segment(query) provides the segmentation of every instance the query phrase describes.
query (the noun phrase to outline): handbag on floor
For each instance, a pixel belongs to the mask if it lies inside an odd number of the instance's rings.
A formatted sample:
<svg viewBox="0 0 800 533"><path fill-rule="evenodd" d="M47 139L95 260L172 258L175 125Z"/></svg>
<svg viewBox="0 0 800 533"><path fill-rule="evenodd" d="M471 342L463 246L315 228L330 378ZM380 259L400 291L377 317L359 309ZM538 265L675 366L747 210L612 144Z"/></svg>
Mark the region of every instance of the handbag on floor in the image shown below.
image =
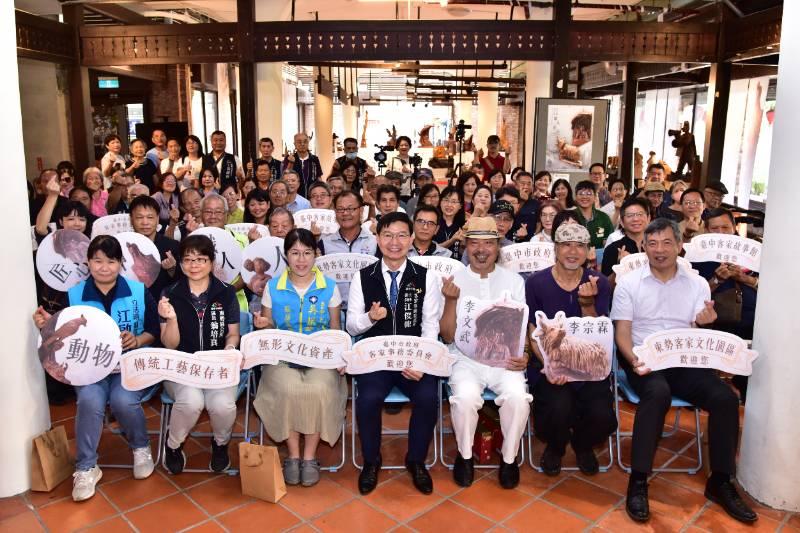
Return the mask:
<svg viewBox="0 0 800 533"><path fill-rule="evenodd" d="M242 493L269 502L276 503L287 493L277 447L273 446L264 446L242 441L239 445L239 464Z"/></svg>
<svg viewBox="0 0 800 533"><path fill-rule="evenodd" d="M68 441L65 429L63 425L54 428L34 438L32 443L31 462L31 490L36 491L48 492L52 490L71 475L74 469L73 461L69 453Z"/></svg>

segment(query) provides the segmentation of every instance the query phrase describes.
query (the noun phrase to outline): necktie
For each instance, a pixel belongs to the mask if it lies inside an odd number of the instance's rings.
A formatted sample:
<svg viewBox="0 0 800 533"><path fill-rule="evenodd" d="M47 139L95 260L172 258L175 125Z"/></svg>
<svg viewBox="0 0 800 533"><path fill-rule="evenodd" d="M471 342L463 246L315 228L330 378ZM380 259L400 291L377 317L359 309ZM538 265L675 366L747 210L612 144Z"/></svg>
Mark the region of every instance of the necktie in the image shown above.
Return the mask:
<svg viewBox="0 0 800 533"><path fill-rule="evenodd" d="M397 298L398 294L398 290L397 277L400 271L389 271L389 275L391 276L390 295L390 305L393 310L396 306Z"/></svg>

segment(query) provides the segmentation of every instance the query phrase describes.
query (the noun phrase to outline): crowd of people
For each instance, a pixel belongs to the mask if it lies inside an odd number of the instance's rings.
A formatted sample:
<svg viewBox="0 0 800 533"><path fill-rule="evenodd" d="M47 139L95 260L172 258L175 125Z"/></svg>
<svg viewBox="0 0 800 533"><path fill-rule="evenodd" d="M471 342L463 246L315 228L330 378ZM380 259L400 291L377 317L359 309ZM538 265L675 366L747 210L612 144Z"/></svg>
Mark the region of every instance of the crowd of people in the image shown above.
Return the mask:
<svg viewBox="0 0 800 533"><path fill-rule="evenodd" d="M430 169L410 165L408 136L397 137L398 153L380 173L359 156L357 139L344 139L344 153L326 173L303 132L294 136L294 151L276 159L271 138L259 140L260 158L245 165L227 149L225 132L213 132L207 154L199 138L169 139L157 129L149 142L136 138L124 157L119 136L106 137L107 153L97 166L78 172L68 161L41 172L32 187L30 209L36 243L58 228L90 234L98 217L129 213L132 230L152 240L162 257L159 278L148 288L121 275L122 249L114 236L95 236L88 251L89 278L64 294L38 281L39 306L33 318L40 329L51 315L72 304L92 305L110 314L120 325L124 350L151 345L188 352L236 348L245 329L240 320L257 302L252 328L276 328L308 334L327 329L343 329L356 338L406 334L445 342L457 358L448 382L451 417L458 448L453 475L459 486L471 486L474 476L473 441L485 388L494 391L504 438L497 480L504 489L519 484L518 451L533 408L535 435L547 443L539 463L545 475L558 475L568 445L574 449L580 471L589 476L600 471L594 449L617 429L611 375L600 381L572 382L542 375L543 353L531 340L502 367L489 366L461 352L454 343L463 298L491 299L502 293L528 307L532 333L537 310L550 317L561 311L568 317L610 317L614 322L618 361L641 398L633 423L632 464L626 507L632 520L649 519L647 481L672 395L707 410L711 471L705 495L744 523L757 518L732 485L738 439L740 398L743 402L747 380L736 380L739 395L712 370L685 368L649 372L631 350L649 334L677 327L713 327L751 338L759 275L728 263L697 263L698 275L677 266L682 244L700 233L735 233L735 216L721 205L726 187L713 181L700 191L679 180L670 183L661 164L649 165L646 181L633 191L627 181L609 178L602 163L592 164L588 179L577 183L509 166L494 135L487 140L487 157L476 151L475 163L437 185ZM263 368L253 404L271 439L288 447L282 471L287 485L314 486L321 474L316 450L322 440L332 446L341 436L348 394L345 369L323 370L282 363ZM439 382L437 377L409 369L359 374L355 402L364 465L357 483L362 495L376 489L381 468L381 431L385 397L395 386L411 400L406 467L417 490L430 495L434 484L425 464L438 416ZM118 372L95 384L71 388L48 378L50 400L57 403L77 394L77 459L72 496L77 502L92 497L101 474L97 454L106 403L120 424L133 454L134 478L146 478L154 469L141 402L147 391L131 392L122 388ZM236 415L237 387L209 390L164 381L164 390L174 401L164 452L164 466L178 476L187 464L183 446L203 409L208 411L212 430L210 470L221 473L230 467L228 448ZM249 290L240 277L228 285L214 275L215 244L194 230L242 222L266 225L271 236L283 238L287 270L269 281L261 297ZM553 243L555 265L525 277L497 263L502 247L525 242ZM317 256L344 252L376 256L380 260L354 274L351 282L332 280L315 265ZM339 230L329 234L296 227L294 215L308 208L332 210ZM439 277L407 258L415 256L449 257L467 266L450 277ZM617 281L613 268L628 254L645 253L649 264ZM118 321L122 307L143 314L135 327ZM740 313L721 313L733 293L743 301ZM261 237L255 228L246 235L232 234L242 248Z"/></svg>

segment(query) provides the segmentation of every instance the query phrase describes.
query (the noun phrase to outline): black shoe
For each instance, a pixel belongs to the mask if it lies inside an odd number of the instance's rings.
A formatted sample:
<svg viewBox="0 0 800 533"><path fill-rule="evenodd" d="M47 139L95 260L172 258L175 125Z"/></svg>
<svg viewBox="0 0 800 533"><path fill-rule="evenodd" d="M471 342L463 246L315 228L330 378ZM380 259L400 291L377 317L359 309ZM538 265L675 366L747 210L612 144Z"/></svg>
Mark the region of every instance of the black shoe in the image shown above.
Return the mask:
<svg viewBox="0 0 800 533"><path fill-rule="evenodd" d="M520 473L518 464L515 462L508 464L501 460L500 466L498 470L499 481L502 488L507 489L512 489L518 486L520 478Z"/></svg>
<svg viewBox="0 0 800 533"><path fill-rule="evenodd" d="M404 404L394 402L392 403L386 403L384 406L384 412L387 414L394 415L399 414L402 410Z"/></svg>
<svg viewBox="0 0 800 533"><path fill-rule="evenodd" d="M713 502L718 504L733 518L741 522L748 523L754 522L758 519L758 515L746 504L739 494L732 482L728 481L720 483L707 483L705 491L705 497Z"/></svg>
<svg viewBox="0 0 800 533"><path fill-rule="evenodd" d="M576 451L577 466L582 473L588 476L594 475L599 472L599 465L596 457L592 449L590 447L588 450Z"/></svg>
<svg viewBox="0 0 800 533"><path fill-rule="evenodd" d="M358 482L358 486L360 494L365 495L370 493L376 488L378 481L378 475L381 468L381 461L379 458L378 462L374 463L365 462L365 463L359 476Z"/></svg>
<svg viewBox="0 0 800 533"><path fill-rule="evenodd" d="M453 470L453 477L456 484L462 487L468 487L472 485L474 478L474 458L464 459L459 452L457 454Z"/></svg>
<svg viewBox="0 0 800 533"><path fill-rule="evenodd" d="M630 518L637 522L645 522L649 520L650 516L648 496L648 484L647 480L635 480L631 478L628 486L626 502L626 512Z"/></svg>
<svg viewBox="0 0 800 533"><path fill-rule="evenodd" d="M178 449L173 449L166 445L164 446L164 465L171 474L176 475L182 472L186 463L186 458L182 444Z"/></svg>
<svg viewBox="0 0 800 533"><path fill-rule="evenodd" d="M215 472L223 472L229 468L231 463L228 453L228 443L221 445L216 444L216 442L212 436L211 442L212 446L212 451L211 460L209 466L210 469Z"/></svg>
<svg viewBox="0 0 800 533"><path fill-rule="evenodd" d="M427 469L423 463L405 460L406 469L411 476L414 486L422 493L427 495L433 493L433 484L432 479Z"/></svg>
<svg viewBox="0 0 800 533"><path fill-rule="evenodd" d="M541 457L540 464L541 469L546 475L551 477L559 475L561 471L561 467L562 455L557 453L554 449L547 445Z"/></svg>

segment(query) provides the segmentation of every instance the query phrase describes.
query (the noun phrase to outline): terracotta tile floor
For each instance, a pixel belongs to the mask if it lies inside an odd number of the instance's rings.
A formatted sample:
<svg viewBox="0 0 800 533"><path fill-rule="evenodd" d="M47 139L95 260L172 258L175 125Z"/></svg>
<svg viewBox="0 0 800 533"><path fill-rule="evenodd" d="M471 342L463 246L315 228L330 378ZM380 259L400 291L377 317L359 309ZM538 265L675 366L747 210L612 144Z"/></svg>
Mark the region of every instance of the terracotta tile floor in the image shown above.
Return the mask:
<svg viewBox="0 0 800 533"><path fill-rule="evenodd" d="M592 477L569 471L551 479L523 465L520 486L511 492L498 488L495 470L477 470L475 484L464 490L453 483L451 473L439 464L432 469L436 492L428 497L416 492L404 471L382 471L378 489L367 497L359 496L356 484L358 472L351 464L347 429L348 455L346 467L335 473L324 472L320 484L311 488L290 487L287 496L275 505L241 495L238 476L199 474L168 475L160 466L148 480L134 481L130 470L106 468L94 499L76 504L70 498L71 478L49 493L29 493L0 500L0 531L18 533L41 531L158 532L185 531L295 531L355 532L406 531L470 533L474 531L720 531L773 531L800 532L800 516L757 506L761 517L754 527L741 526L703 498L704 474L657 474L650 484L652 520L645 528L630 521L623 508L627 477L618 467ZM656 462L685 467L692 463L692 417L683 416L677 434L661 441ZM131 460L123 439L106 430L100 445L101 462ZM190 464L201 467L208 463L209 439L190 439L185 446ZM65 425L69 435L73 436L75 405L51 407L53 425ZM404 437L384 438L384 460L402 460L405 448ZM160 404L157 397L146 406L149 428L158 429ZM386 427L400 428L408 421L408 407L399 414L384 416ZM631 429L634 407L625 404L621 416L623 429ZM333 449L321 448L319 457L328 464L335 462L339 446ZM450 463L456 451L452 435L446 435L445 453ZM544 446L536 440L533 447L537 460ZM240 413L235 430L241 432L245 413ZM607 450L597 450L601 463L608 460ZM574 465L574 456L568 452L564 466ZM208 430L207 415L202 415L200 428ZM629 442L623 442L623 453L629 453ZM251 415L251 428L257 428L257 420Z"/></svg>

